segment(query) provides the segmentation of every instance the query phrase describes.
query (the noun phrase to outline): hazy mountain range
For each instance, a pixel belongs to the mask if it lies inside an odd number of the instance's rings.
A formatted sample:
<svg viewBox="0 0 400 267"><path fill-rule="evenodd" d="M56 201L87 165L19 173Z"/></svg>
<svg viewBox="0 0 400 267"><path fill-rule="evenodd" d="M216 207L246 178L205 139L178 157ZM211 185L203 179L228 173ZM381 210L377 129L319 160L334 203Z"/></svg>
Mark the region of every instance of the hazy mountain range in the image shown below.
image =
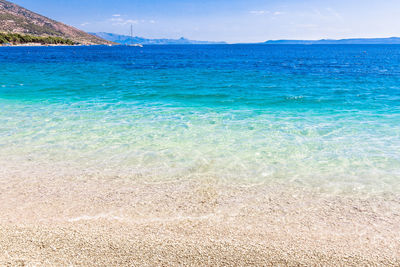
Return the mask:
<svg viewBox="0 0 400 267"><path fill-rule="evenodd" d="M27 34L37 36L43 36L60 37L71 40L77 43L84 44L111 44L111 42L85 32L35 13L5 0L0 0L0 32Z"/></svg>
<svg viewBox="0 0 400 267"><path fill-rule="evenodd" d="M400 38L396 37L391 37L389 38L363 38L343 39L335 40L331 39L311 40L271 40L264 43L266 44L302 44L306 45L317 44L400 44Z"/></svg>
<svg viewBox="0 0 400 267"><path fill-rule="evenodd" d="M151 39L140 37L135 37L131 38L130 36L101 32L96 33L90 33L104 39L110 41L121 44L130 44L132 43L148 45L153 44L165 45L166 44L227 44L224 42L196 41L187 39L183 37L179 39ZM391 37L389 38L363 38L341 39L336 40L334 39L308 40L269 40L261 44L300 44L304 45L321 44L319 45L326 44L400 44L400 37Z"/></svg>
<svg viewBox="0 0 400 267"><path fill-rule="evenodd" d="M155 44L159 45L174 44L225 44L225 42L198 41L186 39L187 38L173 39L164 39L166 38L158 39L151 39L140 37L132 37L125 35L114 34L112 33L99 32L97 33L90 33L104 39L110 41L121 44L132 44L130 43L148 45Z"/></svg>

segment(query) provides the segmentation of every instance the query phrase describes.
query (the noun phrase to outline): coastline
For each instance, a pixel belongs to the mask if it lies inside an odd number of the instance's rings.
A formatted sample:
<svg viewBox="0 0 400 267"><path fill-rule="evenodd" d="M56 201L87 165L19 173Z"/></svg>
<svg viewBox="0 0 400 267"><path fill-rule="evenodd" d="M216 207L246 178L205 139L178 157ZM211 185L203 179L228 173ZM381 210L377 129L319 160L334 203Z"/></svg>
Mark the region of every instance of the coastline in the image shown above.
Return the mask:
<svg viewBox="0 0 400 267"><path fill-rule="evenodd" d="M25 177L12 175L13 179L6 179L10 174L3 173L0 185L0 207L2 211L0 219L0 264L11 265L92 265L167 265L171 266L186 265L226 266L235 265L263 265L306 266L372 265L398 266L400 262L400 216L399 212L400 202L398 196L371 197L334 196L297 188L256 185L243 186L223 184L215 180L190 181L186 180L157 183L136 182L122 177L66 177Z"/></svg>
<svg viewBox="0 0 400 267"><path fill-rule="evenodd" d="M109 46L111 45L93 44L81 44L73 45L55 44L25 44L7 45L1 45L0 43L0 47L71 47L88 46Z"/></svg>

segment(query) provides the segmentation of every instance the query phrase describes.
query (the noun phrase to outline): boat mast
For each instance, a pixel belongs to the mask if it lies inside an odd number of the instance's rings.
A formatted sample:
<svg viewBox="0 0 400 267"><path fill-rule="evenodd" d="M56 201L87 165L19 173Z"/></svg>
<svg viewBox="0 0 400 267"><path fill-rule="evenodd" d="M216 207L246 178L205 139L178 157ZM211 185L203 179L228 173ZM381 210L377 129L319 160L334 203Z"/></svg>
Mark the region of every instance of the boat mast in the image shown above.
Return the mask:
<svg viewBox="0 0 400 267"><path fill-rule="evenodd" d="M133 45L133 26L131 23L131 45Z"/></svg>

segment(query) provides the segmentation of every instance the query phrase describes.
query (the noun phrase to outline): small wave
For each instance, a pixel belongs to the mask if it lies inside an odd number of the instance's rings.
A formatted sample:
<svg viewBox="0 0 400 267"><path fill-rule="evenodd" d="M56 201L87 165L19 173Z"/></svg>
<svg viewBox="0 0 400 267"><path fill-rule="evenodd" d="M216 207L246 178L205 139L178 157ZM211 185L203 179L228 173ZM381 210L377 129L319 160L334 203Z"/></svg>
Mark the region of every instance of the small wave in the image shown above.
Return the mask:
<svg viewBox="0 0 400 267"><path fill-rule="evenodd" d="M164 217L166 218L155 217L146 219L132 220L130 221L139 224L154 223L172 222L177 221L198 221L210 219L212 217L216 215L214 214L206 214L208 215L198 216L186 216ZM121 217L103 213L93 216L85 215L69 219L66 221L71 222L88 221L105 219L108 220L113 220L121 222L125 221L127 220Z"/></svg>
<svg viewBox="0 0 400 267"><path fill-rule="evenodd" d="M304 98L304 96L289 96L291 97L286 97L287 100L300 100Z"/></svg>
<svg viewBox="0 0 400 267"><path fill-rule="evenodd" d="M112 220L123 221L123 217L122 219L121 217L108 214L100 213L102 214L95 215L93 216L85 215L73 218L68 219L68 222L88 221L92 220L96 220L103 219Z"/></svg>

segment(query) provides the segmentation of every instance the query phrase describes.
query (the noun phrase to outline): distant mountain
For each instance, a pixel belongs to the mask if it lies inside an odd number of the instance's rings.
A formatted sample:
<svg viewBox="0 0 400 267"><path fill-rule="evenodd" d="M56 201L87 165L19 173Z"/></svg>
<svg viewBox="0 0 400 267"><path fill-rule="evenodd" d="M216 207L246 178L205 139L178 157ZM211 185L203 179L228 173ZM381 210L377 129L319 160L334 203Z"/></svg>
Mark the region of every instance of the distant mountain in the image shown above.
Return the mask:
<svg viewBox="0 0 400 267"><path fill-rule="evenodd" d="M25 34L26 35L53 37L59 37L71 40L77 43L90 45L93 44L112 44L110 42L98 37L64 24L40 15L5 0L0 0L0 32Z"/></svg>
<svg viewBox="0 0 400 267"><path fill-rule="evenodd" d="M156 45L179 44L225 44L225 42L220 42L200 41L196 41L187 39L182 37L183 38L177 39L149 39L141 37L135 37L131 38L130 36L124 35L112 34L114 33L97 32L99 33L90 33L104 39L110 41L121 44L129 44L133 43L138 44L149 45L153 44Z"/></svg>
<svg viewBox="0 0 400 267"><path fill-rule="evenodd" d="M363 38L345 39L333 40L333 39L311 40L271 40L264 43L266 44L302 44L306 45L315 44L400 44L400 38L398 37L391 37L389 38Z"/></svg>

